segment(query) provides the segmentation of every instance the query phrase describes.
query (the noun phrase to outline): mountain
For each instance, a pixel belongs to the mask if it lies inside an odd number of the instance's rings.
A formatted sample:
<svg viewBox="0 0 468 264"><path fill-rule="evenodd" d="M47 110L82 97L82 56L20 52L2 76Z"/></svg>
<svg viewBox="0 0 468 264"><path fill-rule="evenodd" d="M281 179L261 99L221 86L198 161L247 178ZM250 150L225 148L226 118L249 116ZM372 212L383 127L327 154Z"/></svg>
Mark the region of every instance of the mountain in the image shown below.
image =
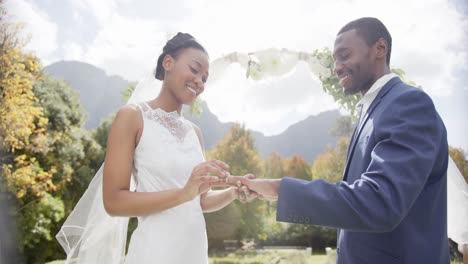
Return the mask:
<svg viewBox="0 0 468 264"><path fill-rule="evenodd" d="M89 114L89 119L85 127L91 129L95 128L103 118L107 117L124 104L122 100L121 91L133 84L118 76L109 76L101 69L86 63L74 61L60 61L44 68L53 78L63 80L71 87L79 92L81 101L84 107ZM251 131L261 156L266 159L272 152L278 152L281 156L286 157L296 154L300 155L310 162L314 160L318 154L324 151L327 145L334 145L336 140L330 133L340 115L338 111L334 110L321 113L315 116L311 116L291 126L282 133L274 136L266 136L260 132ZM219 121L218 117L211 112L206 102L201 102L203 111L200 117L194 117L188 116L187 118L199 126L202 130L204 135L206 148L208 150L214 147L226 134L233 123L223 123ZM188 114L188 108L183 111Z"/></svg>
<svg viewBox="0 0 468 264"><path fill-rule="evenodd" d="M278 152L284 157L288 157L297 154L303 156L306 160L311 161L329 145L334 145L336 140L330 133L340 115L338 110L329 111L323 112L315 116L310 116L306 119L292 125L279 135L271 136L265 136L262 132L251 131L256 143L256 145L262 157L266 158L274 152ZM216 145L226 134L233 123L221 123L219 120L209 109L206 102L202 102L203 114L199 117L186 117L199 126L203 132L206 148L210 149ZM187 110L183 112L188 112L188 108Z"/></svg>
<svg viewBox="0 0 468 264"><path fill-rule="evenodd" d="M102 119L108 116L125 103L122 99L121 91L129 87L130 83L119 76L109 76L101 69L86 63L75 61L61 61L45 67L45 71L54 78L65 81L71 87L79 92L81 102L88 113L89 118L85 125L87 129L96 128Z"/></svg>
<svg viewBox="0 0 468 264"><path fill-rule="evenodd" d="M335 145L336 140L330 133L340 115L338 110L329 111L323 112L315 116L310 116L304 120L290 126L289 128L279 135L266 137L258 133L254 133L257 145L263 157L267 157L273 152L278 152L284 157L288 157L297 154L303 157L310 162L315 161L316 156L325 150L328 145Z"/></svg>

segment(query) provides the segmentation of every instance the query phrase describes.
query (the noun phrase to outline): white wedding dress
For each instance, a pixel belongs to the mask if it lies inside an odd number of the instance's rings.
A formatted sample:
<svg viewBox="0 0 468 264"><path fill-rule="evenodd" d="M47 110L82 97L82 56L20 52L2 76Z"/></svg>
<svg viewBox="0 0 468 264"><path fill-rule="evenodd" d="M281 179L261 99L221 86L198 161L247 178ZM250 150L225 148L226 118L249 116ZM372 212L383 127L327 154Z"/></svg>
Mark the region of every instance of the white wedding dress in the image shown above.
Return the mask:
<svg viewBox="0 0 468 264"><path fill-rule="evenodd" d="M204 158L200 143L191 123L176 112L167 113L160 109L151 109L146 103L137 105L143 113L144 128L138 145L135 150L134 159L134 175L136 182L136 192L155 192L177 188L183 188L191 174L193 168L198 164L204 161ZM132 236L125 264L163 264L208 263L207 240L205 221L198 197L191 201L161 212L138 218L138 226Z"/></svg>
<svg viewBox="0 0 468 264"><path fill-rule="evenodd" d="M104 210L102 195L102 176L103 166L101 166L88 188L76 206L63 225L56 237L68 255L65 264L117 264L121 263L132 264L208 264L208 252L206 226L200 203L199 196L191 201L163 211L138 218L138 226L132 235L127 257L125 251L128 222L129 217L112 217ZM192 123L175 112L168 113L160 109L152 109L145 103L140 103L136 106L141 110L143 121L143 131L139 142L134 154L134 163L131 182L131 189L140 192L156 192L171 189L184 187L194 167L205 160L200 143Z"/></svg>

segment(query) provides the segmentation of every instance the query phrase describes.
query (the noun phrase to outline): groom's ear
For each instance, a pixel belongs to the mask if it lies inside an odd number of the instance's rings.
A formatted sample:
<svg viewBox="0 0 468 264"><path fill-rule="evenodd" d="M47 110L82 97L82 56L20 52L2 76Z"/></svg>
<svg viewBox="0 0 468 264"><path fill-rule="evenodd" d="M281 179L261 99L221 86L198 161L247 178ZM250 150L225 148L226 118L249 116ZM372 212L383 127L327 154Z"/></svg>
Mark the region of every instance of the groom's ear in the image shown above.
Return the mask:
<svg viewBox="0 0 468 264"><path fill-rule="evenodd" d="M388 52L388 44L386 40L382 38L380 38L374 45L376 56L379 59L386 60L386 56Z"/></svg>

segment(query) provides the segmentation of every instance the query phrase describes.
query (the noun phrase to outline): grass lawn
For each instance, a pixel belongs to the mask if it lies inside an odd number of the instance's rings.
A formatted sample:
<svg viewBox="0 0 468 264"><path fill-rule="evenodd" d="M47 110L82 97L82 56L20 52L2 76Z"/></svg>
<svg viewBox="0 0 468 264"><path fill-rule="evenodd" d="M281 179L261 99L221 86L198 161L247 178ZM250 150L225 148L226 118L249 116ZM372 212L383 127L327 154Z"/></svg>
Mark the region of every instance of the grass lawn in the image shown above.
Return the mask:
<svg viewBox="0 0 468 264"><path fill-rule="evenodd" d="M301 253L294 253L272 252L266 253L255 253L229 254L223 257L210 257L210 264L275 264L324 264L333 263L335 262L327 262L327 255L315 255L311 256ZM65 260L57 260L46 264L63 264Z"/></svg>
<svg viewBox="0 0 468 264"><path fill-rule="evenodd" d="M216 256L210 257L210 264L334 264L335 262L334 256L320 255L309 255L302 252L284 252L271 251L267 252L253 252L231 253L225 256ZM46 263L47 264L63 264L65 260L57 260L52 262ZM451 264L463 264L462 261L452 261Z"/></svg>
<svg viewBox="0 0 468 264"><path fill-rule="evenodd" d="M334 259L335 258L331 259L325 255L312 255L312 256L301 251L295 252L267 251L269 252L260 252L232 253L222 257L210 257L210 264L265 264L269 263L280 264L287 264L291 263L298 264L323 264L334 263Z"/></svg>

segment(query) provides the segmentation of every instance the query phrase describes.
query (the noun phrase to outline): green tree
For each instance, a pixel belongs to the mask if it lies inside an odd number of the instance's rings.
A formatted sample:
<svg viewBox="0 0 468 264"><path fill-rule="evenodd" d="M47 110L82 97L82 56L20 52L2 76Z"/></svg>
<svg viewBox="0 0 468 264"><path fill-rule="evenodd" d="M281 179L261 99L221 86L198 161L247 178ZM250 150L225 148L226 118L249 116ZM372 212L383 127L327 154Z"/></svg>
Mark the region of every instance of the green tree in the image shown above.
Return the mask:
<svg viewBox="0 0 468 264"><path fill-rule="evenodd" d="M17 220L22 242L20 248L24 247L25 255L28 255L30 249L42 241L52 239L51 228L64 216L64 206L60 198L55 195L59 186L55 179L58 168L55 164L43 164L42 157L53 149L51 136L48 132L49 120L44 114L40 99L34 93L33 85L40 77L41 66L38 59L32 53L25 53L23 49L26 42L18 37L22 25L11 23L7 20L6 11L0 5L0 137L2 156L2 166L0 178L3 183L1 188L10 193L10 199L15 200L18 209L11 213Z"/></svg>
<svg viewBox="0 0 468 264"><path fill-rule="evenodd" d="M97 169L103 160L103 150L100 144L93 138L93 134L83 128L87 115L80 102L78 93L63 82L55 80L44 74L41 80L36 82L34 89L36 96L42 100L40 104L44 111L44 115L50 120L47 130L50 137L49 142L53 148L43 158L43 164L56 164L57 172L55 180L60 184L59 193L68 204L67 209L76 203Z"/></svg>
<svg viewBox="0 0 468 264"><path fill-rule="evenodd" d="M17 220L21 242L20 247L27 263L43 263L58 256L63 257L63 251L58 247L54 237L65 215L75 204L94 173L101 147L95 142L90 133L82 128L86 117L85 113L79 102L78 95L62 82L54 81L43 73L38 58L33 54L23 52L25 42L18 37L22 26L8 22L5 9L0 5L0 138L2 163L0 174L1 188L9 193L9 197L14 200L18 208L11 213Z"/></svg>
<svg viewBox="0 0 468 264"><path fill-rule="evenodd" d="M55 167L45 171L31 154L47 151L49 147L46 140L47 136L45 131L48 121L43 115L41 107L37 104L39 100L33 93L33 83L39 76L39 70L41 66L38 59L33 55L22 51L25 43L17 36L22 26L7 21L6 11L0 5L0 130L2 177L6 184L9 191L19 199L30 193L33 197L40 197L56 188L51 179L55 171Z"/></svg>
<svg viewBox="0 0 468 264"><path fill-rule="evenodd" d="M53 237L58 231L64 219L78 201L95 172L101 152L101 147L92 137L91 133L83 128L86 118L86 114L80 103L78 94L63 82L54 80L43 73L34 85L34 94L39 99L39 105L43 110L44 117L50 120L46 128L49 151L34 154L42 168L56 168L52 180L56 187L55 191L51 192L44 203L48 205L62 205L64 211L60 215L56 213L44 219L39 218L45 215L46 209L40 210L40 204L31 203L20 216L31 216L19 226L23 226L22 234L31 234L31 239L24 235L24 242L27 248L25 252L28 262L41 262L63 256L63 251ZM35 232L31 232L30 228L37 228L37 222L49 222L48 236L37 236ZM42 254L37 254L38 250Z"/></svg>
<svg viewBox="0 0 468 264"><path fill-rule="evenodd" d="M341 180L343 176L343 172L345 164L348 146L349 144L349 138L343 137L338 139L337 146L333 148L328 147L326 151L318 156L314 162L312 168L312 173L315 179L324 179L330 182L337 182Z"/></svg>
<svg viewBox="0 0 468 264"><path fill-rule="evenodd" d="M102 152L101 153L102 157L98 160L101 164L104 159L105 150L107 149L107 145L108 135L110 128L115 117L115 113L114 113L109 116L108 117L103 119L98 126L92 132L92 136L96 141L102 148Z"/></svg>
<svg viewBox="0 0 468 264"><path fill-rule="evenodd" d="M283 160L278 152L273 152L268 159L264 161L264 170L263 168L265 178L270 178L277 179L282 177L286 175L285 174L283 166Z"/></svg>
<svg viewBox="0 0 468 264"><path fill-rule="evenodd" d="M256 150L254 139L250 131L246 130L244 126L240 126L239 124L235 124L228 132L224 139L219 142L213 150L208 153L209 158L222 160L229 164L230 168L230 173L233 175L242 175L250 173L257 175L259 175L261 171L261 159L257 149Z"/></svg>
<svg viewBox="0 0 468 264"><path fill-rule="evenodd" d="M207 228L210 248L221 248L222 240L229 239L255 239L262 236L262 212L265 212L264 202L256 200L248 204L243 204L236 202L217 212L206 214ZM249 173L253 173L258 177L262 173L261 160L259 154L255 146L252 134L242 126L236 124L231 128L227 134L207 156L211 159L217 159L226 162L230 167L230 173L233 175L244 175ZM228 228L225 223L230 223Z"/></svg>

